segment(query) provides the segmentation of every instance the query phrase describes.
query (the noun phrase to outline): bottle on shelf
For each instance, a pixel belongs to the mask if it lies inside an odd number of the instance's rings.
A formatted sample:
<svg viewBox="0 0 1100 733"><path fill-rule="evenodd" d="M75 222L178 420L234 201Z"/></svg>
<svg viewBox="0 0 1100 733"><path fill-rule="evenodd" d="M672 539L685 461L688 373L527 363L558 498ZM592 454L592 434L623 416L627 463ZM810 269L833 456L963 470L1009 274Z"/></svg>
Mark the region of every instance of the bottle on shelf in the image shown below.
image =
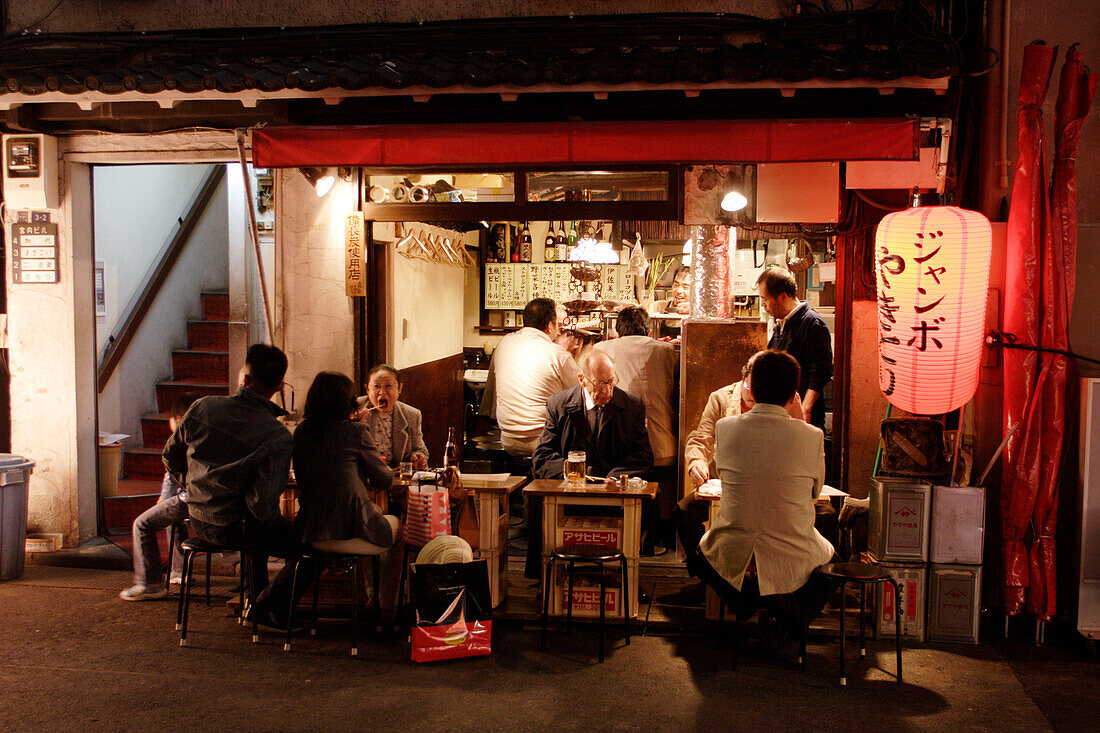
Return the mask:
<svg viewBox="0 0 1100 733"><path fill-rule="evenodd" d="M570 228L567 237L567 254L563 259L567 261L571 260L572 253L577 244L578 236L576 226L576 222L571 222Z"/></svg>
<svg viewBox="0 0 1100 733"><path fill-rule="evenodd" d="M457 467L457 447L455 441L455 431L454 427L449 427L448 432L447 439L443 453L443 468L445 469L452 466Z"/></svg>
<svg viewBox="0 0 1100 733"><path fill-rule="evenodd" d="M524 226L520 233L518 242L521 262L532 262L532 238L528 223L524 221Z"/></svg>
<svg viewBox="0 0 1100 733"><path fill-rule="evenodd" d="M556 258L556 253L555 249L556 245L556 238L555 236L553 223L552 221L548 223L548 228L544 243L544 262L553 262Z"/></svg>

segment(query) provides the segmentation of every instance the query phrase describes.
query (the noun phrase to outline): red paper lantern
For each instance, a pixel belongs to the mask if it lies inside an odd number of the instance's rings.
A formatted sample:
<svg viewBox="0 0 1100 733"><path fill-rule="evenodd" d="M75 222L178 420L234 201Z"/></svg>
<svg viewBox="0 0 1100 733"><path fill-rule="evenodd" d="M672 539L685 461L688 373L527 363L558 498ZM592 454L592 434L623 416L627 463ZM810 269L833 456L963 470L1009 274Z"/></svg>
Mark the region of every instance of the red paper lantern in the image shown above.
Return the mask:
<svg viewBox="0 0 1100 733"><path fill-rule="evenodd" d="M892 213L883 218L876 231L880 387L891 404L908 412L923 415L941 414L957 409L970 400L977 388L983 339L992 237L989 221L979 213L950 206L928 206Z"/></svg>

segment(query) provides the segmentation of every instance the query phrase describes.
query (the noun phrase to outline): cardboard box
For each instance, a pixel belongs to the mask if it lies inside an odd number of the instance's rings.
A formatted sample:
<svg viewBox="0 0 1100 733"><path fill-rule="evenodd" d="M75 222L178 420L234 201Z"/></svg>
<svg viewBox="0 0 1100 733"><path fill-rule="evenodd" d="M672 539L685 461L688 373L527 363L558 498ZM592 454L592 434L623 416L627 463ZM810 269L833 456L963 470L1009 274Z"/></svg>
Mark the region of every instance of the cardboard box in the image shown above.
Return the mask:
<svg viewBox="0 0 1100 733"><path fill-rule="evenodd" d="M28 534L25 540L25 552L30 553L39 553L52 552L61 549L63 544L63 535L60 533L39 533L37 534Z"/></svg>
<svg viewBox="0 0 1100 733"><path fill-rule="evenodd" d="M877 564L887 570L898 584L901 597L901 609L902 637L910 640L925 641L925 607L927 583L927 566L923 563L891 563L881 562ZM877 639L893 639L895 629L894 586L886 582L875 584L875 624Z"/></svg>
<svg viewBox="0 0 1100 733"><path fill-rule="evenodd" d="M876 477L871 480L868 538L868 548L874 559L880 562L926 562L928 557L932 488L930 484L915 479Z"/></svg>
<svg viewBox="0 0 1100 733"><path fill-rule="evenodd" d="M558 524L556 542L558 546L567 545L587 545L614 548L622 548L622 519L614 517L573 516L566 516Z"/></svg>
<svg viewBox="0 0 1100 733"><path fill-rule="evenodd" d="M980 565L944 564L932 564L929 570L928 618L927 635L929 641L978 643L981 593L982 569Z"/></svg>
<svg viewBox="0 0 1100 733"><path fill-rule="evenodd" d="M599 618L599 571L574 571L573 604L572 612L574 617L589 618ZM605 618L621 618L623 611L621 603L621 580L620 573L616 571L608 571L604 597L605 609ZM563 565L557 564L555 568L555 588L554 609L557 614L565 615L568 596L568 572Z"/></svg>

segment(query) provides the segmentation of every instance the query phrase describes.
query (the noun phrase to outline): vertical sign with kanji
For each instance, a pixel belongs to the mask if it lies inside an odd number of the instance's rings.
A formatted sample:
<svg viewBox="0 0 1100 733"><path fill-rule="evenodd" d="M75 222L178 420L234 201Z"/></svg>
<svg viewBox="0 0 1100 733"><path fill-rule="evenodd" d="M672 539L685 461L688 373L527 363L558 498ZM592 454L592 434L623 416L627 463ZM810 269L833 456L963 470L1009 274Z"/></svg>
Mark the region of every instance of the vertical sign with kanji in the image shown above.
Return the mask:
<svg viewBox="0 0 1100 733"><path fill-rule="evenodd" d="M363 212L355 212L346 216L345 239L345 287L346 295L350 297L362 297L366 295L366 287L364 267L365 239L365 224Z"/></svg>

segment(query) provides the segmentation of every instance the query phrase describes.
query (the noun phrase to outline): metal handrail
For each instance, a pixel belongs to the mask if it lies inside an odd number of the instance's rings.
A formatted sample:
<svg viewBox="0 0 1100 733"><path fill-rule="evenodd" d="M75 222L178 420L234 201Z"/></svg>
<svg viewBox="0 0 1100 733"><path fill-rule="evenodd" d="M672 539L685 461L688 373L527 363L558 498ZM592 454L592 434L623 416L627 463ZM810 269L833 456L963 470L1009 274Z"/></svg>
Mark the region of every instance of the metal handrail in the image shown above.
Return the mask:
<svg viewBox="0 0 1100 733"><path fill-rule="evenodd" d="M193 232L225 175L225 165L215 165L189 205L186 213L179 221L179 226L160 261L146 282L139 296L116 335L109 340L99 364L97 374L97 391L101 393L105 388L165 282L186 246Z"/></svg>

